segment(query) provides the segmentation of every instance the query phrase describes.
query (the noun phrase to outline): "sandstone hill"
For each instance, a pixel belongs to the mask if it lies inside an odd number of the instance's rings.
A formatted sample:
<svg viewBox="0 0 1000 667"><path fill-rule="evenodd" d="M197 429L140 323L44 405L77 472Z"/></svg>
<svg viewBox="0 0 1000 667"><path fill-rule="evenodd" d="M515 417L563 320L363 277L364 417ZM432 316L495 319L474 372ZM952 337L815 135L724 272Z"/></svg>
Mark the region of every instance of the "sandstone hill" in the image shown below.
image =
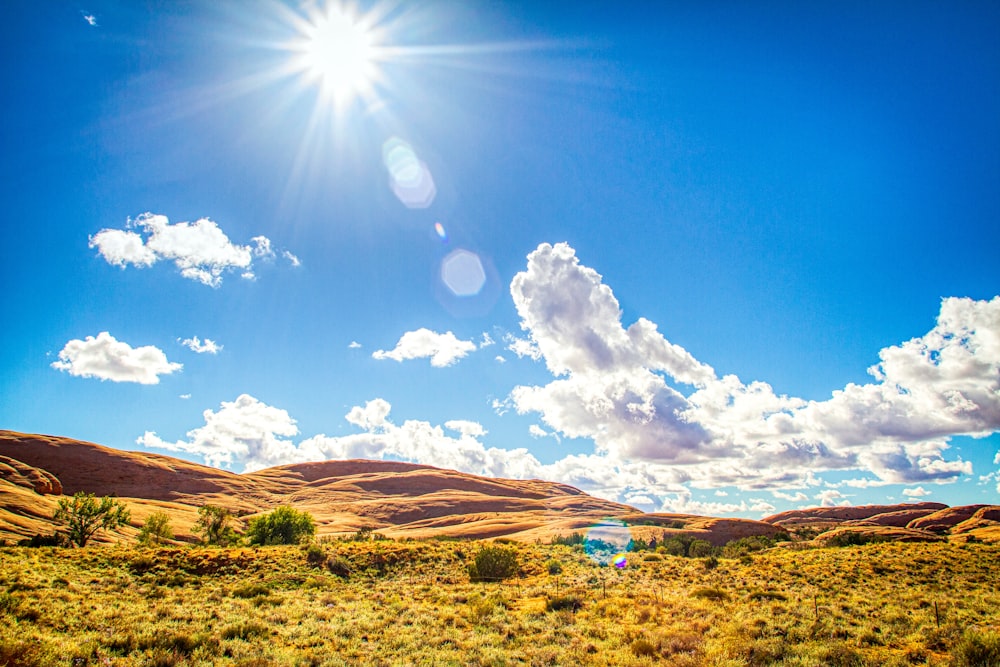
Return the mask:
<svg viewBox="0 0 1000 667"><path fill-rule="evenodd" d="M193 541L197 509L204 504L222 505L244 518L286 504L311 513L317 521L319 535L347 535L365 527L391 537L505 537L521 540L548 540L557 535L583 531L606 519L621 519L634 526L635 537L660 539L669 534L683 534L721 544L740 537L777 534L781 529L767 523L740 519L716 519L686 515L644 514L629 506L597 498L568 485L544 481L494 479L404 462L353 460L286 465L246 474L237 474L152 453L123 451L67 438L0 430L0 539L14 540L55 531L51 520L59 495L83 491L120 497L130 508L133 522L117 535L99 535L98 539L132 538L150 512L167 511L179 541Z"/></svg>
<svg viewBox="0 0 1000 667"><path fill-rule="evenodd" d="M317 521L319 535L348 535L364 528L392 537L508 538L529 541L548 541L555 536L584 531L603 520L616 519L628 524L634 538L646 541L676 536L706 540L718 546L734 539L756 536L774 537L801 529L876 532L884 539L981 539L1000 542L1000 506L948 507L938 503L804 509L780 513L761 521L660 513L642 513L632 507L591 496L571 486L539 480L494 479L405 462L357 460L340 460L280 466L252 473L238 474L153 453L124 451L68 438L0 430L0 540L15 540L53 532L57 527L51 519L60 495L80 491L120 497L131 509L131 525L114 534L99 534L98 540L132 539L150 512L168 512L178 541L193 541L198 508L206 504L223 505L244 519L285 504L310 512Z"/></svg>
<svg viewBox="0 0 1000 667"><path fill-rule="evenodd" d="M980 540L1000 543L1000 506L976 505L950 507L940 503L921 502L898 505L875 505L809 508L789 511L766 517L762 521L793 531L811 530L820 532L815 539L822 544L845 539L846 534L851 533L860 538L900 541L937 541L943 539L952 539L956 541Z"/></svg>

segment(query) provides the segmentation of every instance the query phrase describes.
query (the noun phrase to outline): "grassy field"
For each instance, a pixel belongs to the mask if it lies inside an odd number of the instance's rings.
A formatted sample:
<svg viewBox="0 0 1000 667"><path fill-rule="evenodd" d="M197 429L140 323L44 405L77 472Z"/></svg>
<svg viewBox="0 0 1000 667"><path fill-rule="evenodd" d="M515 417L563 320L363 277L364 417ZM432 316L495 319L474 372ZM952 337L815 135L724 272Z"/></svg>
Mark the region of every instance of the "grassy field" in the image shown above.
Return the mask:
<svg viewBox="0 0 1000 667"><path fill-rule="evenodd" d="M1000 655L1000 548L978 544L876 544L845 548L773 549L737 559L689 559L648 552L632 554L623 570L595 565L577 546L512 544L522 573L502 583L470 583L467 569L481 543L436 541L328 542L310 550L300 547L243 548L94 546L83 549L0 548L0 665L685 665L997 665Z"/></svg>

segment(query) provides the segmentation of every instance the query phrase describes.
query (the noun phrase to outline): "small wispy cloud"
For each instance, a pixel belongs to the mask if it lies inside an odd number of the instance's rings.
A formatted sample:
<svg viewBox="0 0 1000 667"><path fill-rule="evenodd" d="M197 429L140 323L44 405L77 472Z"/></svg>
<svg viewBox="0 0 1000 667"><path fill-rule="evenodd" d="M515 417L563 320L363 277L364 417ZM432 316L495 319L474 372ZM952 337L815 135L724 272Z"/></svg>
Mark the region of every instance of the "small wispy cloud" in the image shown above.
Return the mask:
<svg viewBox="0 0 1000 667"><path fill-rule="evenodd" d="M212 354L216 354L224 348L211 339L200 340L197 336L182 340L178 339L181 344L193 351L200 354L205 353Z"/></svg>
<svg viewBox="0 0 1000 667"><path fill-rule="evenodd" d="M289 251L285 250L282 253L282 257L289 261L293 267L297 267L301 265L300 259L295 255Z"/></svg>
<svg viewBox="0 0 1000 667"><path fill-rule="evenodd" d="M92 14L85 11L81 11L81 16L90 26L94 27L98 27L98 22L96 16Z"/></svg>
<svg viewBox="0 0 1000 667"><path fill-rule="evenodd" d="M377 350L371 356L376 359L390 359L398 361L421 358L429 358L432 366L437 367L446 367L455 363L477 349L476 344L472 341L461 340L450 331L443 333L438 333L425 328L404 333L399 340L393 350Z"/></svg>
<svg viewBox="0 0 1000 667"><path fill-rule="evenodd" d="M362 344L356 341L351 341L349 345L348 346L349 349L358 349L362 348Z"/></svg>

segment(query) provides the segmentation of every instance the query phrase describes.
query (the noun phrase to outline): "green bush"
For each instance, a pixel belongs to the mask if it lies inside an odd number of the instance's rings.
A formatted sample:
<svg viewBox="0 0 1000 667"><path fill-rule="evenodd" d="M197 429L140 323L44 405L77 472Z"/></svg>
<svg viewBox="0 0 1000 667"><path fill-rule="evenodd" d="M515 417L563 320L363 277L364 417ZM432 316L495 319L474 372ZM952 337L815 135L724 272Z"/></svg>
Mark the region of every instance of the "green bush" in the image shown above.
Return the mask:
<svg viewBox="0 0 1000 667"><path fill-rule="evenodd" d="M267 514L249 519L246 535L247 542L252 545L282 545L297 544L306 539L311 539L315 533L315 523L311 515L288 506L282 506Z"/></svg>
<svg viewBox="0 0 1000 667"><path fill-rule="evenodd" d="M208 504L199 508L199 517L194 527L194 532L201 533L206 544L220 546L227 546L235 544L239 541L239 537L231 525L233 515L228 509Z"/></svg>
<svg viewBox="0 0 1000 667"><path fill-rule="evenodd" d="M70 498L61 498L58 502L57 508L53 516L55 520L66 524L69 541L73 544L82 548L99 529L112 530L128 523L130 519L130 512L122 503L108 496L102 497L99 501L93 494L79 491Z"/></svg>
<svg viewBox="0 0 1000 667"><path fill-rule="evenodd" d="M511 548L496 546L483 546L475 556L474 561L469 567L470 580L474 582L501 581L514 575L518 568L516 551Z"/></svg>
<svg viewBox="0 0 1000 667"><path fill-rule="evenodd" d="M688 545L687 556L694 558L704 557L713 555L715 551L715 547L712 546L712 544L705 540L695 539Z"/></svg>
<svg viewBox="0 0 1000 667"><path fill-rule="evenodd" d="M169 516L164 512L157 511L150 514L147 518L138 535L138 540L140 544L147 545L158 545L168 540L172 540L174 536L170 523Z"/></svg>
<svg viewBox="0 0 1000 667"><path fill-rule="evenodd" d="M550 560L546 562L546 566L547 572L551 575L556 575L561 574L563 570L562 565L559 561L554 559L550 559Z"/></svg>

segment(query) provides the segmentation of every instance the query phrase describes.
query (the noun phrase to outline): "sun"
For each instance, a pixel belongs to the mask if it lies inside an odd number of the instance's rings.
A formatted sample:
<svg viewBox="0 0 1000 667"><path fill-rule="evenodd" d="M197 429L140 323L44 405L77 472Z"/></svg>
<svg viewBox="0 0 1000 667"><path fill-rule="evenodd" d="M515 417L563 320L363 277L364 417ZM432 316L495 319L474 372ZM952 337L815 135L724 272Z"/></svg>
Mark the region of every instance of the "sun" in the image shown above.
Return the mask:
<svg viewBox="0 0 1000 667"><path fill-rule="evenodd" d="M317 82L325 93L340 101L348 100L369 90L377 74L375 59L376 53L372 31L364 23L340 8L331 7L325 13L315 16L302 33L298 50L300 54L299 65L307 77Z"/></svg>

